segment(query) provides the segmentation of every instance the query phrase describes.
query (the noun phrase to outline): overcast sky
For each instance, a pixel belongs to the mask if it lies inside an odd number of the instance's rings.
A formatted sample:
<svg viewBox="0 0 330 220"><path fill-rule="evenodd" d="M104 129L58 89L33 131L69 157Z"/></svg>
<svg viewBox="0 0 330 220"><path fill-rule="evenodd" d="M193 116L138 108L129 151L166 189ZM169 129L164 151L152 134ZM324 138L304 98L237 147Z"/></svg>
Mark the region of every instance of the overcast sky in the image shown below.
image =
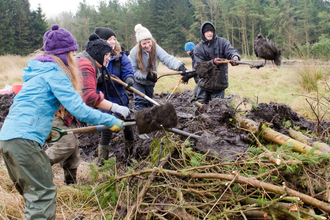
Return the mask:
<svg viewBox="0 0 330 220"><path fill-rule="evenodd" d="M54 17L64 11L75 13L76 12L78 8L79 2L83 2L83 0L29 0L30 4L30 9L32 10L36 10L38 6L39 2L40 3L43 13L47 14L46 15L46 18L50 18ZM94 6L98 5L99 1L100 0L85 0L88 5ZM122 0L119 2L123 2L126 0Z"/></svg>

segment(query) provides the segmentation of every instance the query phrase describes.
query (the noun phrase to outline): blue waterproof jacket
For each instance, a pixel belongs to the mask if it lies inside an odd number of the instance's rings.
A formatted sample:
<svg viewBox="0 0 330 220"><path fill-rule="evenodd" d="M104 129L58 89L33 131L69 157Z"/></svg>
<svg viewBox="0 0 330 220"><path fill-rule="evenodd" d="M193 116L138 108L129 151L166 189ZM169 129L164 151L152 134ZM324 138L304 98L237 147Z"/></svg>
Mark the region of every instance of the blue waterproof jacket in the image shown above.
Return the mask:
<svg viewBox="0 0 330 220"><path fill-rule="evenodd" d="M125 81L127 77L134 77L133 67L132 66L130 61L125 53L121 52L118 57L112 57L108 63L107 66L108 72L116 76L123 81ZM108 81L105 85L107 89L108 94L107 95L105 89L102 85L97 88L100 92L101 90L104 94L106 99L112 102L117 104L122 105L114 88L112 87L111 82ZM115 82L113 82L118 92L120 97L123 101L126 106L128 107L128 98L125 92L125 87Z"/></svg>
<svg viewBox="0 0 330 220"><path fill-rule="evenodd" d="M22 88L19 93L15 96L14 101L5 120L0 132L0 141L8 140L16 138L27 139L38 142L42 147L51 130L53 118L55 113L59 108L60 104L79 120L91 124L102 124L111 127L116 123L116 118L109 114L102 113L95 109L90 108L85 104L80 96L74 89L71 82L59 65L53 62L42 62L35 60L28 61L28 67L24 69L22 77L24 81Z"/></svg>

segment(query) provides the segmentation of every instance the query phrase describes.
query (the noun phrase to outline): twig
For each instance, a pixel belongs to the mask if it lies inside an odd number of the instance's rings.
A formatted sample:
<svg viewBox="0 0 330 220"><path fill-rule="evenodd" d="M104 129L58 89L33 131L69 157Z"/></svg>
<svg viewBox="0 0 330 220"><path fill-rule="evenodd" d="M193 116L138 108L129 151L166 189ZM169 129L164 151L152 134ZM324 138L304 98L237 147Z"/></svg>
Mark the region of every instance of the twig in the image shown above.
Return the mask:
<svg viewBox="0 0 330 220"><path fill-rule="evenodd" d="M112 219L113 220L115 216L118 205L119 202L118 202L120 199L124 186L124 183L123 185L119 195L116 206L114 212Z"/></svg>
<svg viewBox="0 0 330 220"><path fill-rule="evenodd" d="M101 212L104 219L105 220L106 220L106 218L104 214L103 210L100 205L99 201L94 188L92 186L93 193L94 191L95 197L96 199Z"/></svg>
<svg viewBox="0 0 330 220"><path fill-rule="evenodd" d="M133 214L136 212L143 200L143 198L147 192L150 185L152 183L156 176L156 174L152 172L149 176L148 179L147 183L146 183L137 197L137 201L132 207L130 211L129 209L125 218L125 220L129 220L132 219ZM172 150L171 152L166 155L159 166L162 167L166 164L168 160L171 156L173 152Z"/></svg>
<svg viewBox="0 0 330 220"><path fill-rule="evenodd" d="M215 206L220 200L224 194L235 180L236 180L238 176L238 172L234 171L233 170L233 174L235 174L235 176L229 184L222 194L216 202L212 207L204 218L203 220L205 220Z"/></svg>

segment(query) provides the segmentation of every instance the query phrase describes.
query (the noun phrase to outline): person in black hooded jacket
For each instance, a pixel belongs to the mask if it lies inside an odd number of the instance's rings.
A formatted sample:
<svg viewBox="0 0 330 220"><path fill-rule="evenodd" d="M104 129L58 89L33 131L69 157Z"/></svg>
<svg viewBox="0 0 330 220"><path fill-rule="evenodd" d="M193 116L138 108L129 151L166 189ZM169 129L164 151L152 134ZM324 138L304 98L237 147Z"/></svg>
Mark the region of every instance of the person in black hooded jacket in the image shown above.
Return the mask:
<svg viewBox="0 0 330 220"><path fill-rule="evenodd" d="M240 60L241 58L239 52L235 48L234 49L226 38L218 37L216 34L214 25L209 21L203 23L200 30L201 38L202 38L201 42L197 44L194 50L195 62L196 60L195 68L199 66L202 67L203 73L199 73L201 70L195 69L200 78L198 82L198 86L196 94L192 102L198 101L203 104L208 104L208 102L214 98L224 98L225 93L225 89L228 88L228 63L217 65L216 62L226 59L229 60ZM232 65L237 65L233 62L231 62Z"/></svg>

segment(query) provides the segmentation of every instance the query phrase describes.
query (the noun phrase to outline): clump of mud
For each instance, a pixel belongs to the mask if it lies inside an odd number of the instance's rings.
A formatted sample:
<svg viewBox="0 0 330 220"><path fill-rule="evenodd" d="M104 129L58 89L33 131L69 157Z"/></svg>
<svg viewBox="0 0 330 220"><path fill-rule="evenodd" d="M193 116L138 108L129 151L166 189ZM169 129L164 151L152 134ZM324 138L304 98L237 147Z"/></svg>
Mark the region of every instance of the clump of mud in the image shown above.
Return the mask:
<svg viewBox="0 0 330 220"><path fill-rule="evenodd" d="M177 124L177 117L175 109L173 105L169 103L165 103L167 104L151 107L153 108L148 108L141 110L135 112L135 118L137 127L140 134L149 133L153 132L154 131L161 130L164 128L171 128L176 126Z"/></svg>
<svg viewBox="0 0 330 220"><path fill-rule="evenodd" d="M281 132L286 122L289 121L291 122L292 126L298 126L304 130L315 130L315 123L307 120L299 115L294 111L293 111L291 107L285 104L279 103L270 102L269 104L261 103L256 106L252 108L250 112L248 112L247 117L257 122L258 122L262 119L264 121L272 124L274 129Z"/></svg>
<svg viewBox="0 0 330 220"><path fill-rule="evenodd" d="M13 102L13 100L16 95L15 93L10 93L12 94L8 94L0 95L0 131L5 119L9 112L9 109Z"/></svg>

